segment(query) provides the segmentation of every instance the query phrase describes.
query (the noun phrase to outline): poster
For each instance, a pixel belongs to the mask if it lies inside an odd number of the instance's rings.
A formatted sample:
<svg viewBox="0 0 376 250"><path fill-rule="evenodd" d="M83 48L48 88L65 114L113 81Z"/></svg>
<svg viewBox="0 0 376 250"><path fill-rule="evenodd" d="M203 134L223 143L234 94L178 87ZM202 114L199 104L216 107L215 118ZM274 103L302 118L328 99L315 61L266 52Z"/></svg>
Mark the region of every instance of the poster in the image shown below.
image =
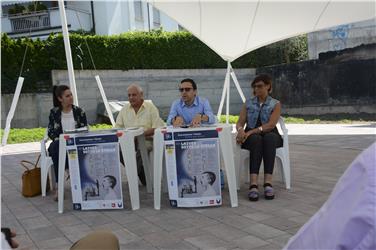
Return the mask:
<svg viewBox="0 0 376 250"><path fill-rule="evenodd" d="M171 206L176 207L193 207L218 206L222 204L220 180L220 166L219 147L218 132L214 129L201 131L196 130L186 131L168 130L164 137L165 142L166 168L169 196Z"/></svg>
<svg viewBox="0 0 376 250"><path fill-rule="evenodd" d="M72 134L67 141L67 148L71 185L73 205L73 210L108 209L122 209L123 205L122 186L120 168L119 145L117 134L113 132L98 134L91 133L83 134Z"/></svg>

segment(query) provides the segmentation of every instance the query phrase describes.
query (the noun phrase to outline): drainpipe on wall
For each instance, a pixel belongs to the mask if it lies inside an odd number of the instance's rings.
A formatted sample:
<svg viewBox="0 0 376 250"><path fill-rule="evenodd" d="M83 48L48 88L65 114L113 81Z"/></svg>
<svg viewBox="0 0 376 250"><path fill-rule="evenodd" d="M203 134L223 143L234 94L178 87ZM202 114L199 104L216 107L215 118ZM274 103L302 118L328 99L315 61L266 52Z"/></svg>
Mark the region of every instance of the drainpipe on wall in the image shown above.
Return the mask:
<svg viewBox="0 0 376 250"><path fill-rule="evenodd" d="M95 25L94 10L94 6L93 1L90 1L91 7L92 18L92 22L93 26L92 29L95 35L96 33Z"/></svg>

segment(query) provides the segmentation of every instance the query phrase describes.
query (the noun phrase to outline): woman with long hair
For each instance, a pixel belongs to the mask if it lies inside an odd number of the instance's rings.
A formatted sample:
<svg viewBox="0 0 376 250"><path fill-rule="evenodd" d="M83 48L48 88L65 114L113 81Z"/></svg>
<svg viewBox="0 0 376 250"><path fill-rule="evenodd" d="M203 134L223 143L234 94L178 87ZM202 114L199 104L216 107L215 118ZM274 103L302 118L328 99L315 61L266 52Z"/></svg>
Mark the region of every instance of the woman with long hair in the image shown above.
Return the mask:
<svg viewBox="0 0 376 250"><path fill-rule="evenodd" d="M87 120L85 112L80 108L74 105L73 104L73 98L72 93L69 87L65 85L56 86L56 84L53 88L53 103L54 107L50 111L48 129L48 136L52 141L48 149L48 150L53 162L56 182L58 182L58 173L59 151L59 136L65 131L83 127L87 126ZM57 189L56 191L54 199L57 200Z"/></svg>

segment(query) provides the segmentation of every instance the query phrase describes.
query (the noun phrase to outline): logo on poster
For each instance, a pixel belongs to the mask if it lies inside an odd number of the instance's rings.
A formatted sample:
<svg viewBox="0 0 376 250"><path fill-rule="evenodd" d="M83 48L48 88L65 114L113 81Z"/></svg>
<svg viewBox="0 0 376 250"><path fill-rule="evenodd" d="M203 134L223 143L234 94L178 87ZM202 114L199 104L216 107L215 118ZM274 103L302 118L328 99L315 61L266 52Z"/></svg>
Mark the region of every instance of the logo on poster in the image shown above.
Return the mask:
<svg viewBox="0 0 376 250"><path fill-rule="evenodd" d="M214 204L214 200L209 200L209 204L212 204L210 205Z"/></svg>
<svg viewBox="0 0 376 250"><path fill-rule="evenodd" d="M217 204L220 204L221 202L221 200L220 199L216 199Z"/></svg>
<svg viewBox="0 0 376 250"><path fill-rule="evenodd" d="M122 208L122 203L121 202L119 203L118 204L119 209L121 206Z"/></svg>
<svg viewBox="0 0 376 250"><path fill-rule="evenodd" d="M113 208L117 206L115 205L117 204L113 203L111 205Z"/></svg>
<svg viewBox="0 0 376 250"><path fill-rule="evenodd" d="M164 135L164 139L167 140L172 140L172 133L165 133Z"/></svg>

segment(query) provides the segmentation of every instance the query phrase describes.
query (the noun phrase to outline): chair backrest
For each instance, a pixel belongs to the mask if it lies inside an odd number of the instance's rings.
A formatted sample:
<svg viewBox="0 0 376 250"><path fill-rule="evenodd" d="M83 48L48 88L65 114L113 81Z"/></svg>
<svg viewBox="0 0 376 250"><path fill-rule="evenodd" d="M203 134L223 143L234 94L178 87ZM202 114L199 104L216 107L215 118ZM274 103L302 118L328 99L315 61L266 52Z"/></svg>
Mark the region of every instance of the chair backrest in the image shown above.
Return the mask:
<svg viewBox="0 0 376 250"><path fill-rule="evenodd" d="M282 136L283 140L283 148L288 156L289 154L289 146L288 133L288 129L286 127L284 120L282 116L281 115L278 121L279 124L283 134Z"/></svg>
<svg viewBox="0 0 376 250"><path fill-rule="evenodd" d="M48 153L46 149L46 145L48 140L49 140L48 133L48 129L46 129L44 136L40 143L41 155L42 159L47 156L48 156Z"/></svg>
<svg viewBox="0 0 376 250"><path fill-rule="evenodd" d="M284 121L283 117L281 116L280 116L278 121L278 125L279 124L283 134L283 138L285 138L285 136L288 136L288 129L287 129L285 124Z"/></svg>

